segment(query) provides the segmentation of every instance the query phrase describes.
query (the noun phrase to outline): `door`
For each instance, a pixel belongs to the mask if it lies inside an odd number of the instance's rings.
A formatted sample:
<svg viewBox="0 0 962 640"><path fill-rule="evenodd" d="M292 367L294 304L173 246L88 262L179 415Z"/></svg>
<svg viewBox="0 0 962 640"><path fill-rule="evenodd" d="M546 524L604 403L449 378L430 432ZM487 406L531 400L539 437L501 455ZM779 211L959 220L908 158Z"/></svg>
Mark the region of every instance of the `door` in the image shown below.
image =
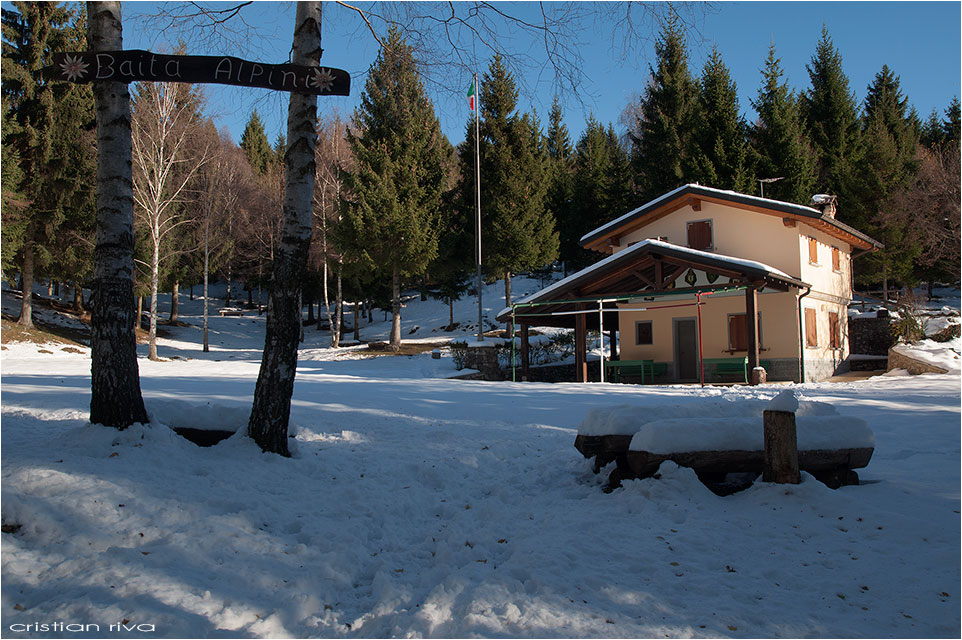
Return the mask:
<svg viewBox="0 0 962 640"><path fill-rule="evenodd" d="M677 318L673 320L674 342L675 376L678 381L693 381L698 379L698 357L697 322L696 318Z"/></svg>

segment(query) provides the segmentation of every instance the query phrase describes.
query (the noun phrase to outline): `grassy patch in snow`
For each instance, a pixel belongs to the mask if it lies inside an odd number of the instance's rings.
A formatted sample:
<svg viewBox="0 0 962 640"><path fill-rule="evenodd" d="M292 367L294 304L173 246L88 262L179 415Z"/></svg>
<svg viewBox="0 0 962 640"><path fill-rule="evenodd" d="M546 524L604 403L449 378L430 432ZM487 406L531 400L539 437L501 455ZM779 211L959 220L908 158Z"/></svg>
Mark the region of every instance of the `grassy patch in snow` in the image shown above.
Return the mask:
<svg viewBox="0 0 962 640"><path fill-rule="evenodd" d="M4 344L15 342L29 342L37 344L59 344L84 346L89 345L89 332L85 333L71 328L47 324L34 320L35 327L31 329L23 327L5 315L0 321L0 341Z"/></svg>
<svg viewBox="0 0 962 640"><path fill-rule="evenodd" d="M361 353L372 352L376 355L382 355L413 356L432 351L434 349L444 347L448 345L448 341L428 342L412 342L408 343L403 341L399 351L393 351L388 343L379 341L368 343L367 348Z"/></svg>

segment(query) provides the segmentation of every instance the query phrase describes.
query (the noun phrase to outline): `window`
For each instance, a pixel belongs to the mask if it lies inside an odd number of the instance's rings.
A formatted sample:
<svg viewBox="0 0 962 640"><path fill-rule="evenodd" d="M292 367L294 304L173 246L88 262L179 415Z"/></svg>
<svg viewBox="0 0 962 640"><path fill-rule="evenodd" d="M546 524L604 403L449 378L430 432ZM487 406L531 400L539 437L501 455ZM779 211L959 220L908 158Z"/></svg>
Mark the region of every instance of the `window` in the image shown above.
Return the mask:
<svg viewBox="0 0 962 640"><path fill-rule="evenodd" d="M653 340L652 321L636 321L636 345L649 345L653 344Z"/></svg>
<svg viewBox="0 0 962 640"><path fill-rule="evenodd" d="M813 237L808 237L809 253L809 262L812 264L818 264L817 247L817 240Z"/></svg>
<svg viewBox="0 0 962 640"><path fill-rule="evenodd" d="M818 347L816 313L814 308L806 308L804 316L805 320L805 325L806 347Z"/></svg>
<svg viewBox="0 0 962 640"><path fill-rule="evenodd" d="M840 250L836 247L832 247L832 267L833 271L837 272L841 272L840 265Z"/></svg>
<svg viewBox="0 0 962 640"><path fill-rule="evenodd" d="M709 251L713 250L712 223L709 219L703 221L689 222L687 226L688 240L688 247L695 249Z"/></svg>
<svg viewBox="0 0 962 640"><path fill-rule="evenodd" d="M747 316L744 312L739 314L729 314L728 319L729 351L748 351L748 345ZM762 327L761 316L759 313L758 320L758 332L757 339L760 348L763 342L762 337Z"/></svg>
<svg viewBox="0 0 962 640"><path fill-rule="evenodd" d="M828 316L829 320L829 345L831 349L842 349L840 331L839 314L836 312L829 312Z"/></svg>

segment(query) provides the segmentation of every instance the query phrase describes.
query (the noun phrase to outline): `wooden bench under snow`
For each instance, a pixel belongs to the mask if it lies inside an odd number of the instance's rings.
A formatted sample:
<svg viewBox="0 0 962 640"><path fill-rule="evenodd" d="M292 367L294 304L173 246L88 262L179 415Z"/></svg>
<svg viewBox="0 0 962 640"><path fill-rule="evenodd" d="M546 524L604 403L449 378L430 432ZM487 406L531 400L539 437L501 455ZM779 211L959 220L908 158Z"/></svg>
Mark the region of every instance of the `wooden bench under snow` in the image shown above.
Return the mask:
<svg viewBox="0 0 962 640"><path fill-rule="evenodd" d="M580 426L575 446L585 458L595 458L595 473L614 460L617 466L609 478L609 486L618 486L623 479L652 477L665 460L691 468L704 480L720 480L726 473L761 473L764 468L764 434L762 413L768 402L763 400L743 399L737 402L709 402L660 407L624 406L592 410ZM856 469L867 466L874 451L874 434L862 419L839 415L832 405L802 402L799 407L796 418L799 469L808 472L832 488L859 483Z"/></svg>

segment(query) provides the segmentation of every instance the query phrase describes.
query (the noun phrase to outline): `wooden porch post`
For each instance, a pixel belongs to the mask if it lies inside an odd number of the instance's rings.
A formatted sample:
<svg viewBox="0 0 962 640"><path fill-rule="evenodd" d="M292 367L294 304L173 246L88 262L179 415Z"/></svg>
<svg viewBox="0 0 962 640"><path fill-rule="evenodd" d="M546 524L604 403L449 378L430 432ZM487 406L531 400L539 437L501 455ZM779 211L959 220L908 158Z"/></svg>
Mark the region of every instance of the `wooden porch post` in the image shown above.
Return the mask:
<svg viewBox="0 0 962 640"><path fill-rule="evenodd" d="M758 384L753 380L752 373L755 367L759 366L758 324L757 301L757 290L754 285L750 285L746 292L746 317L748 348L748 367L749 381L753 384Z"/></svg>
<svg viewBox="0 0 962 640"><path fill-rule="evenodd" d="M529 381L529 325L526 323L521 323L521 351L522 373L522 381Z"/></svg>
<svg viewBox="0 0 962 640"><path fill-rule="evenodd" d="M586 345L586 317L584 313L575 314L575 345L576 367L576 382L587 382L588 378L587 374Z"/></svg>

